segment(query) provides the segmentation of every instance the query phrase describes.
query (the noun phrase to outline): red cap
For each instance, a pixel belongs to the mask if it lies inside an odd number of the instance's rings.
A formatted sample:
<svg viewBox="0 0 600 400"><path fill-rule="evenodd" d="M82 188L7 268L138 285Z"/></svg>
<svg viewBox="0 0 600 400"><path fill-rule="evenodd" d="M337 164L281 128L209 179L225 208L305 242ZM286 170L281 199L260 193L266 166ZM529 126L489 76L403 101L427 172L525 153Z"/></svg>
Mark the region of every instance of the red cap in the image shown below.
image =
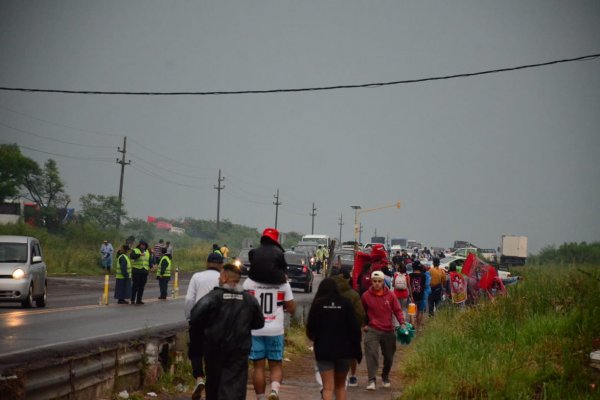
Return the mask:
<svg viewBox="0 0 600 400"><path fill-rule="evenodd" d="M279 233L277 229L273 228L266 228L263 232L262 236L265 236L269 238L277 243L279 243Z"/></svg>

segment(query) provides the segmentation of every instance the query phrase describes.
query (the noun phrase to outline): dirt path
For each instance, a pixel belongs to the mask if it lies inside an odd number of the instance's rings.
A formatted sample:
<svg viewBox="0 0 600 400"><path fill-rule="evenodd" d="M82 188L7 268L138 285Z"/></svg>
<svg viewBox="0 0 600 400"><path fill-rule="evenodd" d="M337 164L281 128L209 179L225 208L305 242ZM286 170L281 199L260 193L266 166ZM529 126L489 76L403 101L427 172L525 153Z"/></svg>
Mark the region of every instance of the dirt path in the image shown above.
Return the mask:
<svg viewBox="0 0 600 400"><path fill-rule="evenodd" d="M320 399L320 387L315 379L314 358L312 354L297 356L289 361L284 361L284 380L280 392L280 399L289 400ZM390 379L392 384L391 388L383 388L381 384L380 375L382 359L380 356L380 363L379 374L377 378L377 390L368 392L365 388L368 380L365 360L358 366L357 373L359 387L349 387L347 398L353 400L388 400L395 399L401 394L402 388L397 372L404 349L398 344ZM160 400L188 400L192 397L190 393L175 395L159 395ZM252 384L252 367L250 367L246 399L251 400L256 399ZM270 389L267 385L267 394Z"/></svg>
<svg viewBox="0 0 600 400"><path fill-rule="evenodd" d="M280 393L281 400L292 399L320 399L320 387L315 379L314 362L314 358L312 354L308 354L289 362L284 362L284 381ZM348 387L347 398L354 400L384 400L396 399L401 393L401 383L396 372L402 357L403 348L398 344L390 379L392 384L392 388L383 388L381 385L380 375L382 359L380 356L380 363L379 374L377 378L377 390L368 392L365 388L368 380L366 364L364 360L359 365L357 371L359 386L355 387ZM256 399L251 382L249 382L246 399L250 400ZM249 374L251 375L252 369L250 368Z"/></svg>

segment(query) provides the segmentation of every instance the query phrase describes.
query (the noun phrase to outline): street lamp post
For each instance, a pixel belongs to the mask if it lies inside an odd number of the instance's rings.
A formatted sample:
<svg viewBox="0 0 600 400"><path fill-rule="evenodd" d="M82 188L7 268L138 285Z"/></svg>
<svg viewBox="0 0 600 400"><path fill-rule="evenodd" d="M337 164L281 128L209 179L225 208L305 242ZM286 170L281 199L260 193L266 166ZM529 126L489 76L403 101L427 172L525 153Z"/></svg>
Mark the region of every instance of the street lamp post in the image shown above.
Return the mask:
<svg viewBox="0 0 600 400"><path fill-rule="evenodd" d="M362 207L358 205L354 205L350 207L354 210L355 214L354 227L354 233L355 249L358 249L358 236L359 232L358 217L358 212Z"/></svg>
<svg viewBox="0 0 600 400"><path fill-rule="evenodd" d="M359 225L358 219L358 215L361 213L371 212L394 207L400 209L402 204L398 200L396 203L378 207L364 209L360 206L356 205L350 207L355 210L355 223L354 230L355 236L354 234L355 240L355 249L358 249L359 233L362 229Z"/></svg>

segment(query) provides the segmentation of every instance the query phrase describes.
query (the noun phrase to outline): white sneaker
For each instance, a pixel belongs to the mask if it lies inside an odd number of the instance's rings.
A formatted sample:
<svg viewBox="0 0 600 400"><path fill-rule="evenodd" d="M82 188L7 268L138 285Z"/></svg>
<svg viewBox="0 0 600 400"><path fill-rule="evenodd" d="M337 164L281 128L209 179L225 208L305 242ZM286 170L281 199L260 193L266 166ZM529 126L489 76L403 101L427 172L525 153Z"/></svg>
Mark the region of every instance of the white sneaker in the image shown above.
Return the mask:
<svg viewBox="0 0 600 400"><path fill-rule="evenodd" d="M358 381L356 376L351 376L348 380L348 386L350 387L354 387L358 386Z"/></svg>
<svg viewBox="0 0 600 400"><path fill-rule="evenodd" d="M272 389L269 395L268 394L267 400L279 400L279 396L277 391L273 390Z"/></svg>
<svg viewBox="0 0 600 400"><path fill-rule="evenodd" d="M199 400L201 399L202 391L204 390L205 386L205 382L203 378L199 376L196 380L196 385L194 390L192 394L192 400Z"/></svg>
<svg viewBox="0 0 600 400"><path fill-rule="evenodd" d="M376 390L376 385L375 380L371 380L366 387L366 391L367 390L373 391Z"/></svg>
<svg viewBox="0 0 600 400"><path fill-rule="evenodd" d="M383 387L386 388L390 388L391 386L391 382L388 380L383 380Z"/></svg>

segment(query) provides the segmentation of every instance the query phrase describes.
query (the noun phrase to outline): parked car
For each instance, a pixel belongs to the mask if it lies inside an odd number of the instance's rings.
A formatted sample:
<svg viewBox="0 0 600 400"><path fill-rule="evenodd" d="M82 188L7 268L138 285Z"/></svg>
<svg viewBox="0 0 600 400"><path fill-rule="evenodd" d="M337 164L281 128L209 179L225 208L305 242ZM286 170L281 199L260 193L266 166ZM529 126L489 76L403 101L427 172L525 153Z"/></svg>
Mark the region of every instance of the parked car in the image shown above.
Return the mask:
<svg viewBox="0 0 600 400"><path fill-rule="evenodd" d="M249 256L249 252L252 248L245 248L244 250L243 248L233 262L235 264L239 266L241 270L241 272L243 276L247 276L249 272L250 267Z"/></svg>
<svg viewBox="0 0 600 400"><path fill-rule="evenodd" d="M338 256L341 263L341 268L343 272L348 271L351 275L353 270L354 262L354 250L350 250L341 248L343 249L336 249L334 256L334 261L333 259L334 265L338 260Z"/></svg>
<svg viewBox="0 0 600 400"><path fill-rule="evenodd" d="M42 248L39 241L35 237L19 236L4 236L0 237L0 302L20 302L23 307L28 308L32 306L34 301L37 307L45 307L47 299L47 267L43 260Z"/></svg>
<svg viewBox="0 0 600 400"><path fill-rule="evenodd" d="M456 266L456 269L459 273L461 270L463 265L466 258L461 256L447 256L449 257L442 258L440 261L440 268L444 269L447 273L448 271L450 266L452 265Z"/></svg>
<svg viewBox="0 0 600 400"><path fill-rule="evenodd" d="M319 245L315 242L299 242L293 249L294 252L302 254L306 254L309 258L308 264L311 270L315 270L316 266L315 253Z"/></svg>
<svg viewBox="0 0 600 400"><path fill-rule="evenodd" d="M313 289L313 274L309 266L309 261L304 254L300 254L295 252L286 252L284 255L288 265L287 274L289 283L292 288L303 288L305 293L311 293Z"/></svg>

